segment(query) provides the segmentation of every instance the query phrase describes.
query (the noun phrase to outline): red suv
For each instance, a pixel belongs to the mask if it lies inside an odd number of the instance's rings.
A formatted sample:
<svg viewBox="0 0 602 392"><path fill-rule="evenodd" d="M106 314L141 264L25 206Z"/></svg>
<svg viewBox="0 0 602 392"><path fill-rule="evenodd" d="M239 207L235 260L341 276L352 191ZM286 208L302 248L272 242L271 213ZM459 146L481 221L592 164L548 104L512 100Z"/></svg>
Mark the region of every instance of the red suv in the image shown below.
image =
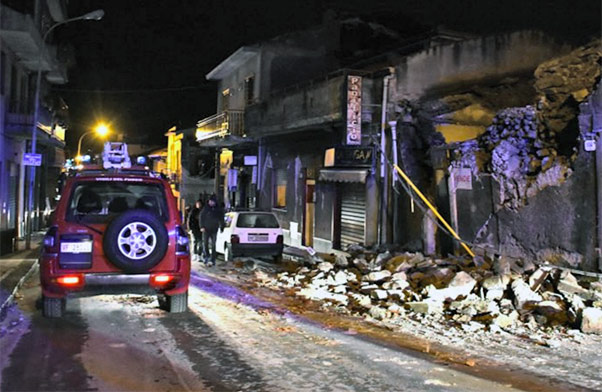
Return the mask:
<svg viewBox="0 0 602 392"><path fill-rule="evenodd" d="M143 169L145 168L82 170L67 180L50 227L43 241L43 251L39 262L44 317L62 317L67 297L88 295L133 293L158 295L160 307L170 312L185 312L187 308L190 273L190 259L187 234L182 225L175 198L167 181Z"/></svg>

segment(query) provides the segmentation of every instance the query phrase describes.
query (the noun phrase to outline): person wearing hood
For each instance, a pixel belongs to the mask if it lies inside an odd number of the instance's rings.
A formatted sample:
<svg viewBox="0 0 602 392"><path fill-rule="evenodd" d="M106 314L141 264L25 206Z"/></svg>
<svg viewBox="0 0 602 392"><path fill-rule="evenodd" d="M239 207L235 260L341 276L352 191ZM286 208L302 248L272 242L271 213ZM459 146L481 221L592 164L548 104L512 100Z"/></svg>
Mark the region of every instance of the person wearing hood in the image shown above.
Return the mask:
<svg viewBox="0 0 602 392"><path fill-rule="evenodd" d="M224 226L224 211L218 204L216 195L212 195L207 202L200 214L200 223L201 231L203 234L203 246L204 260L206 265L215 265L217 256L216 245L217 229L223 230Z"/></svg>

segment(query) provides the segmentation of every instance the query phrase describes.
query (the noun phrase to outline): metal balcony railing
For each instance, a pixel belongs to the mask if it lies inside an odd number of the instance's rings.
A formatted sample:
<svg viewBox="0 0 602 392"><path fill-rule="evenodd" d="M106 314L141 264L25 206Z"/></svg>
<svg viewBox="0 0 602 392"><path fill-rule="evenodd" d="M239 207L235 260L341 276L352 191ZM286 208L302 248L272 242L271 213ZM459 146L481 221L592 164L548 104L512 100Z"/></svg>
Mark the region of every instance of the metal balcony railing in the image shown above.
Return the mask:
<svg viewBox="0 0 602 392"><path fill-rule="evenodd" d="M206 118L201 120L197 123L197 140L199 141L208 139L213 137L229 135L242 136L244 133L244 110L228 110L223 112Z"/></svg>

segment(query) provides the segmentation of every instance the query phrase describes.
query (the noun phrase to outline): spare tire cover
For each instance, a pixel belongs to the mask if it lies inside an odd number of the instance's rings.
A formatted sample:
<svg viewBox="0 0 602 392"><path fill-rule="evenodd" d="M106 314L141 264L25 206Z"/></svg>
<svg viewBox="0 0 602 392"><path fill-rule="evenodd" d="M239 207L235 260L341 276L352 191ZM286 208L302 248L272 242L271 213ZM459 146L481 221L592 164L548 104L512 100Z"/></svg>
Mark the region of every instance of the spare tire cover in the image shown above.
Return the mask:
<svg viewBox="0 0 602 392"><path fill-rule="evenodd" d="M168 234L164 224L157 215L147 210L136 209L127 211L113 219L109 224L104 234L103 243L103 249L106 256L115 266L127 272L135 273L146 272L162 260L168 248Z"/></svg>

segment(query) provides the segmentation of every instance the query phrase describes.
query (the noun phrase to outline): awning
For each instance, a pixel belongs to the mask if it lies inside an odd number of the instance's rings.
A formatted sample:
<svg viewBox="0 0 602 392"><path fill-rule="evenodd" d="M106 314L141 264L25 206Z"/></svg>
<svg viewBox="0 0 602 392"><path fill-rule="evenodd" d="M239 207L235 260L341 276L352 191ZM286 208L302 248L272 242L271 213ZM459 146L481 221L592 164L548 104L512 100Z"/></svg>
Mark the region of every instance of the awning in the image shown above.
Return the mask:
<svg viewBox="0 0 602 392"><path fill-rule="evenodd" d="M341 182L348 183L352 183L356 182L361 183L365 183L368 175L368 169L322 169L319 173L319 181Z"/></svg>

